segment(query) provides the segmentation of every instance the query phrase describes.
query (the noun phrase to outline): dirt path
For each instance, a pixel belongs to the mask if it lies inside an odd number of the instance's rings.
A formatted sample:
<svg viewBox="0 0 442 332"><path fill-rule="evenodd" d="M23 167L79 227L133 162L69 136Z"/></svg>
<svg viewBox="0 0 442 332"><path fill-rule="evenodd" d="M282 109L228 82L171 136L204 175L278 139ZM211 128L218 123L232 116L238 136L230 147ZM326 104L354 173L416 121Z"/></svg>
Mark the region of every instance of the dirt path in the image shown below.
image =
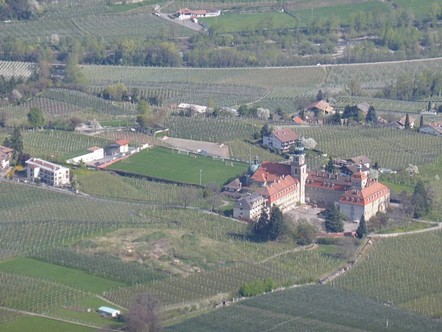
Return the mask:
<svg viewBox="0 0 442 332"><path fill-rule="evenodd" d="M285 254L298 252L303 251L313 250L319 247L318 246L317 244L312 244L307 246L298 247L281 252L274 255L266 258L258 262L258 264L264 263L269 261L275 258Z"/></svg>
<svg viewBox="0 0 442 332"><path fill-rule="evenodd" d="M368 238L372 239L385 238L396 237L414 234L424 233L442 229L442 223L440 223L436 226L424 229L412 231L405 232L401 232L385 234L371 234L367 236ZM434 223L434 222L419 220L421 222L430 223Z"/></svg>

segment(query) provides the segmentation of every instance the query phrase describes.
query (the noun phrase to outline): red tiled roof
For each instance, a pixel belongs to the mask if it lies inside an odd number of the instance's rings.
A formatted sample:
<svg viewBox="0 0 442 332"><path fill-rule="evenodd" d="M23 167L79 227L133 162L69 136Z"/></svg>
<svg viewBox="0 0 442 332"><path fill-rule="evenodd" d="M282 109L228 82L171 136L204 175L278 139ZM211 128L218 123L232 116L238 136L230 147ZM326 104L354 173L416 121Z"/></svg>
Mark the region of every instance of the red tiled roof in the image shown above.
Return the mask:
<svg viewBox="0 0 442 332"><path fill-rule="evenodd" d="M275 196L277 194L281 194L281 196L277 198L279 199L293 192L297 188L295 188L298 183L298 180L289 175L288 176L282 177L277 180L269 185L265 187L260 190L260 194L269 199L271 204L276 201Z"/></svg>
<svg viewBox="0 0 442 332"><path fill-rule="evenodd" d="M277 180L283 175L291 175L291 168L289 164L284 164L272 162L263 162L251 177L252 181L261 183L268 182L272 182Z"/></svg>
<svg viewBox="0 0 442 332"><path fill-rule="evenodd" d="M272 131L272 135L274 135L281 143L285 143L295 141L298 137L298 136L294 131L289 128L283 128L285 129L281 129Z"/></svg>
<svg viewBox="0 0 442 332"><path fill-rule="evenodd" d="M297 116L293 118L293 122L295 122L297 124L303 124L304 122L301 117Z"/></svg>
<svg viewBox="0 0 442 332"><path fill-rule="evenodd" d="M364 180L367 179L367 175L363 172L356 172L358 173L354 173L352 176L352 178L360 179Z"/></svg>
<svg viewBox="0 0 442 332"><path fill-rule="evenodd" d="M118 139L120 140L116 140L115 143L121 146L128 145L129 143L129 141L125 139Z"/></svg>
<svg viewBox="0 0 442 332"><path fill-rule="evenodd" d="M316 108L324 112L328 112L333 111L333 107L330 104L323 100L322 100L315 102L308 106L308 109L311 109Z"/></svg>
<svg viewBox="0 0 442 332"><path fill-rule="evenodd" d="M375 201L381 197L384 197L390 193L389 188L380 182L375 181L368 184L369 185L361 190L350 190L345 192L340 198L340 202L347 204L362 205L367 205L372 202Z"/></svg>

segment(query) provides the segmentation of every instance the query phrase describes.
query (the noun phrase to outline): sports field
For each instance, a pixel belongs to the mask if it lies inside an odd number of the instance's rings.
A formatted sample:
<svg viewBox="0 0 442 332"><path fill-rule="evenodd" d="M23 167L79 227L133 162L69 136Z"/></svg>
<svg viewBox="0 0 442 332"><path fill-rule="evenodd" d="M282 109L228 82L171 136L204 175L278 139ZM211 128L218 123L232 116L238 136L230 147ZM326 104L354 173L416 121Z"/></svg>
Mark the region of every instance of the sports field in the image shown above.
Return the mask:
<svg viewBox="0 0 442 332"><path fill-rule="evenodd" d="M206 185L210 183L215 183L218 185L223 185L230 179L243 174L247 168L247 164L237 162L223 161L219 159L215 160L211 157L189 154L188 155L183 152L179 153L173 150L164 148L154 148L136 154L125 160L115 163L108 168L112 170L122 171L139 175L183 183Z"/></svg>

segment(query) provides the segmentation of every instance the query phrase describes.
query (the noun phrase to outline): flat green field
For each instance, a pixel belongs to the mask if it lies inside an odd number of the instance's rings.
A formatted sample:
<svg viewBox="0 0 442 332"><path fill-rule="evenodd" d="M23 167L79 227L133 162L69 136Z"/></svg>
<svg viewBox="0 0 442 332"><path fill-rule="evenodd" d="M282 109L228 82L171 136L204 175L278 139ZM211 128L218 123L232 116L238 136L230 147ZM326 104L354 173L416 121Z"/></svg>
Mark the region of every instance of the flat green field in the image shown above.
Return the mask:
<svg viewBox="0 0 442 332"><path fill-rule="evenodd" d="M64 267L28 258L20 257L0 263L0 271L9 273L18 274L35 277L57 282L75 288L100 294L102 292L112 288L117 288L125 285L116 281L115 281L94 276L79 270Z"/></svg>
<svg viewBox="0 0 442 332"><path fill-rule="evenodd" d="M42 332L56 331L71 332L89 332L96 331L96 328L92 328L84 326L44 318L36 317L25 317L9 322L0 325L0 330L7 332L21 332L25 331Z"/></svg>
<svg viewBox="0 0 442 332"><path fill-rule="evenodd" d="M214 28L217 32L232 32L251 31L269 29L289 29L297 27L304 27L313 21L320 19L337 19L343 24L349 24L351 16L357 13L362 13L370 11L386 12L392 9L388 4L377 1L364 1L366 2L350 3L316 7L312 9L289 10L296 18L283 12L235 14L226 14L219 17L201 19L202 22L210 28Z"/></svg>
<svg viewBox="0 0 442 332"><path fill-rule="evenodd" d="M110 166L109 169L122 171L135 174L173 181L192 184L200 184L200 175L201 177L201 185L205 185L211 183L215 183L222 186L227 180L240 175L245 172L247 168L247 164L235 162L215 160L209 157L191 154L187 155L170 149L162 148L155 148L138 153L125 160L116 163Z"/></svg>

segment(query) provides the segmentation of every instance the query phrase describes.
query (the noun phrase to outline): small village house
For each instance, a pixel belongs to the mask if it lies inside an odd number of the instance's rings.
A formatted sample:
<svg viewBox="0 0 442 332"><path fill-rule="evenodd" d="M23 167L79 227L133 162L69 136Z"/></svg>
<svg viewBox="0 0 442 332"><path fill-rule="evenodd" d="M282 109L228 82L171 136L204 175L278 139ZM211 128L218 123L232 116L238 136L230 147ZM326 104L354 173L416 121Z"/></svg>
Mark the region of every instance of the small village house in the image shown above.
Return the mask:
<svg viewBox="0 0 442 332"><path fill-rule="evenodd" d="M426 125L423 126L418 130L422 133L428 134L436 136L442 136L442 121L438 122L436 122Z"/></svg>
<svg viewBox="0 0 442 332"><path fill-rule="evenodd" d="M24 163L26 163L27 177L28 180L33 182L37 179L52 186L58 187L68 185L70 184L70 173L69 168L37 158L31 158Z"/></svg>
<svg viewBox="0 0 442 332"><path fill-rule="evenodd" d="M322 114L323 115L327 115L334 114L335 112L334 108L327 102L323 100L322 100L314 102L307 107L307 111L312 112L317 116Z"/></svg>
<svg viewBox="0 0 442 332"><path fill-rule="evenodd" d="M9 167L10 162L12 159L12 155L13 157L14 150L10 148L2 146L0 146L0 169L4 169L8 167Z"/></svg>
<svg viewBox="0 0 442 332"><path fill-rule="evenodd" d="M186 8L182 9L179 9L176 13L175 15L178 20L189 20L197 18L214 17L220 16L221 15L221 11L219 10L215 11L201 10L193 10Z"/></svg>
<svg viewBox="0 0 442 332"><path fill-rule="evenodd" d="M283 128L281 129L274 130L268 135L263 136L263 144L264 146L272 148L281 152L287 152L291 146L295 143L298 138L297 134L293 130L289 128Z"/></svg>
<svg viewBox="0 0 442 332"><path fill-rule="evenodd" d="M103 159L104 157L104 149L100 147L94 146L87 149L87 153L67 160L67 163L75 164L84 163L89 163L94 161Z"/></svg>
<svg viewBox="0 0 442 332"><path fill-rule="evenodd" d="M239 219L253 221L257 221L261 215L262 211L266 206L266 199L262 196L256 193L244 197L238 200L233 210L233 217Z"/></svg>

